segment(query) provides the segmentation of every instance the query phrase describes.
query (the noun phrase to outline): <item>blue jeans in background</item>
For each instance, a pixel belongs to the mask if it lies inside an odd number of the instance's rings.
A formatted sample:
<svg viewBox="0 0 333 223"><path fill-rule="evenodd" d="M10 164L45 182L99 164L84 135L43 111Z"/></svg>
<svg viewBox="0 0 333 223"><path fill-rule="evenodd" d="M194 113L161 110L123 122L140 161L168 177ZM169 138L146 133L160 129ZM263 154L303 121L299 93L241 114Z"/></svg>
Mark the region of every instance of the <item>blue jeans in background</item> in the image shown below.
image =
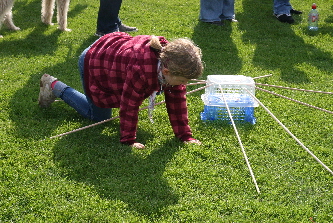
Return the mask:
<svg viewBox="0 0 333 223"><path fill-rule="evenodd" d="M85 95L70 87L58 80L55 85L53 91L54 95L60 98L84 117L96 121L102 121L110 118L112 112L111 108L101 108L94 105L91 99ZM88 48L84 50L79 58L78 64L82 83L83 89L85 89L84 78L84 59L86 52L90 49L90 45Z"/></svg>
<svg viewBox="0 0 333 223"><path fill-rule="evenodd" d="M290 9L291 11L292 7L290 3L290 0L274 0L274 4L273 8L274 14L278 15L285 14L290 14Z"/></svg>
<svg viewBox="0 0 333 223"><path fill-rule="evenodd" d="M211 22L224 20L229 19L233 19L235 18L234 7L234 0L200 0L200 15L199 19L204 22Z"/></svg>
<svg viewBox="0 0 333 223"><path fill-rule="evenodd" d="M121 21L118 15L119 15L120 8L122 3L122 0L100 0L100 5L98 13L97 24L97 31L105 34L114 32L118 30L119 26L120 24L121 26Z"/></svg>

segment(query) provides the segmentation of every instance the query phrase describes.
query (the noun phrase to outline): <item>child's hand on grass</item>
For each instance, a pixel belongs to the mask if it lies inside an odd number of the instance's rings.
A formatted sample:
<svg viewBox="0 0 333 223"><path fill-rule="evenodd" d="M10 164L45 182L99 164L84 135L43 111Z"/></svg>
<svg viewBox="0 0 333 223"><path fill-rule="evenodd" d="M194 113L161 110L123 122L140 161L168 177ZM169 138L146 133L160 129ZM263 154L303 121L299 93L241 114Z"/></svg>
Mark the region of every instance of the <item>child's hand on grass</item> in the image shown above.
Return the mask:
<svg viewBox="0 0 333 223"><path fill-rule="evenodd" d="M140 143L136 142L137 143L134 143L130 146L137 149L144 149L145 147L146 146ZM184 142L187 144L192 143L200 145L202 144L199 140L193 139L195 140L191 140Z"/></svg>
<svg viewBox="0 0 333 223"><path fill-rule="evenodd" d="M191 143L198 144L199 145L203 144L198 140L194 139L194 140L187 141L185 142L186 144Z"/></svg>
<svg viewBox="0 0 333 223"><path fill-rule="evenodd" d="M145 147L143 144L136 142L132 144L131 147L138 149L144 149Z"/></svg>

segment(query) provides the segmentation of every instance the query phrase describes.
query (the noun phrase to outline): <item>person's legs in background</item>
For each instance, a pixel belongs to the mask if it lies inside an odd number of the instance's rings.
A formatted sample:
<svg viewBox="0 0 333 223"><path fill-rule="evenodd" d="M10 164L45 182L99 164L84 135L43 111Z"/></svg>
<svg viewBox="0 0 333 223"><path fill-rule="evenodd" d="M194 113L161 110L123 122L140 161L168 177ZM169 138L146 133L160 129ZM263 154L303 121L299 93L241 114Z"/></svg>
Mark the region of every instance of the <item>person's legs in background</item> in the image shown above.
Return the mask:
<svg viewBox="0 0 333 223"><path fill-rule="evenodd" d="M290 23L290 24L294 23L294 20L291 14L302 14L302 12L293 9L290 3L290 0L274 0L273 3L273 11L276 18L281 22Z"/></svg>
<svg viewBox="0 0 333 223"><path fill-rule="evenodd" d="M237 20L235 18L235 1L233 0L223 0L222 14L220 15L220 19L223 20L227 20L233 22L237 22Z"/></svg>
<svg viewBox="0 0 333 223"><path fill-rule="evenodd" d="M119 31L118 24L122 23L121 22L118 16L122 2L122 0L100 0L100 5L98 13L97 22L97 31L95 32L100 32L104 34Z"/></svg>
<svg viewBox="0 0 333 223"><path fill-rule="evenodd" d="M97 22L97 28L96 33L95 35L100 37L106 34L119 31L122 32L133 32L137 31L137 27L130 27L123 24L122 23L119 17L119 13L122 2L122 0L100 0L100 5L98 13Z"/></svg>
<svg viewBox="0 0 333 223"><path fill-rule="evenodd" d="M221 26L224 25L223 21L221 21L220 16L222 12L222 0L200 0L200 15L199 17L200 21L217 25Z"/></svg>
<svg viewBox="0 0 333 223"><path fill-rule="evenodd" d="M289 0L274 0L274 7L273 5L274 14L290 14L290 9L291 11L292 7Z"/></svg>

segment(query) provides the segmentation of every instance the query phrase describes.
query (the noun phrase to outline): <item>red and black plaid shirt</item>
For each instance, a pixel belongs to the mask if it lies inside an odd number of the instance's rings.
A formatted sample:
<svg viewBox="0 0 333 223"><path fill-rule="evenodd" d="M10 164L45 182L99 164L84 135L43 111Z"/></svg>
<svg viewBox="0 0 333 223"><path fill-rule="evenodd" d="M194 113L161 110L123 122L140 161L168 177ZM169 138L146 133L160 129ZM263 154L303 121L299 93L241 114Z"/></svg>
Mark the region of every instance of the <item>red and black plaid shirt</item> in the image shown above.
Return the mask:
<svg viewBox="0 0 333 223"><path fill-rule="evenodd" d="M142 35L133 37L125 33L118 32L105 35L92 45L85 57L84 70L85 88L87 96L91 98L96 106L103 108L120 108L120 124L121 142L127 144L134 144L136 137L136 133L138 121L138 110L144 99L148 98L154 91L159 91L161 86L158 80L158 53L149 46L151 36L147 35ZM164 88L166 104L169 117L175 136L183 141L193 140L191 130L188 124L188 117L186 99L186 86L180 85L178 86L169 86ZM164 37L159 37L161 43L167 43Z"/></svg>

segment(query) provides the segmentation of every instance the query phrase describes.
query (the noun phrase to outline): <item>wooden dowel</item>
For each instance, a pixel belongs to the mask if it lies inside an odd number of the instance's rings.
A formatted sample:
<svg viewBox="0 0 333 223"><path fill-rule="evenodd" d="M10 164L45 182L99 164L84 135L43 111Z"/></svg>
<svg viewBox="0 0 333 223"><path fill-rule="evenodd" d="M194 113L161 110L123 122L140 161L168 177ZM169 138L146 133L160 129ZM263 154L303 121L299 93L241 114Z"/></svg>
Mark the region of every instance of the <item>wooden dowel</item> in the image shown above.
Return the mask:
<svg viewBox="0 0 333 223"><path fill-rule="evenodd" d="M329 92L319 91L311 90L301 89L288 87L273 85L258 83L254 83L257 85L266 86L278 88L285 89L294 90L307 92L318 93L329 94L333 94L333 92Z"/></svg>
<svg viewBox="0 0 333 223"><path fill-rule="evenodd" d="M333 114L333 112L322 108L311 105L307 103L302 102L298 100L297 100L284 96L283 95L272 92L258 87L255 87L256 89L272 94L276 96L278 96L292 101L300 104L305 105L312 108L323 111L328 113Z"/></svg>
<svg viewBox="0 0 333 223"><path fill-rule="evenodd" d="M104 120L90 125L83 127L67 132L57 135L51 137L48 139L52 139L63 136L76 132L92 127L108 122L116 119L120 118L120 116L116 116L109 119ZM206 88L210 86L211 85L207 85L191 91L186 93L186 94L190 94ZM162 101L155 104L154 105L154 106L159 105L165 103L165 101ZM148 108L148 106L146 106L144 107L139 109L139 111L144 110Z"/></svg>
<svg viewBox="0 0 333 223"><path fill-rule="evenodd" d="M237 138L243 154L247 165L250 172L250 174L255 185L255 187L258 193L260 194L260 190L257 183L256 179L253 172L249 161L247 156L243 145L237 129L235 124L233 118L226 100L224 95L222 87L220 85L220 89L222 93L222 97L224 102L230 119L235 132Z"/></svg>
<svg viewBox="0 0 333 223"><path fill-rule="evenodd" d="M274 114L259 101L249 90L245 89L264 109L267 113L269 113L274 120L278 122L278 123L293 139L304 149L319 163L327 170L333 175L332 169L331 171L329 167L328 167L318 158L298 139L294 134L290 132L288 128L278 119L276 118Z"/></svg>
<svg viewBox="0 0 333 223"><path fill-rule="evenodd" d="M253 79L257 79L261 78L268 77L272 76L272 74L267 74L269 75L260 76L251 78Z"/></svg>

